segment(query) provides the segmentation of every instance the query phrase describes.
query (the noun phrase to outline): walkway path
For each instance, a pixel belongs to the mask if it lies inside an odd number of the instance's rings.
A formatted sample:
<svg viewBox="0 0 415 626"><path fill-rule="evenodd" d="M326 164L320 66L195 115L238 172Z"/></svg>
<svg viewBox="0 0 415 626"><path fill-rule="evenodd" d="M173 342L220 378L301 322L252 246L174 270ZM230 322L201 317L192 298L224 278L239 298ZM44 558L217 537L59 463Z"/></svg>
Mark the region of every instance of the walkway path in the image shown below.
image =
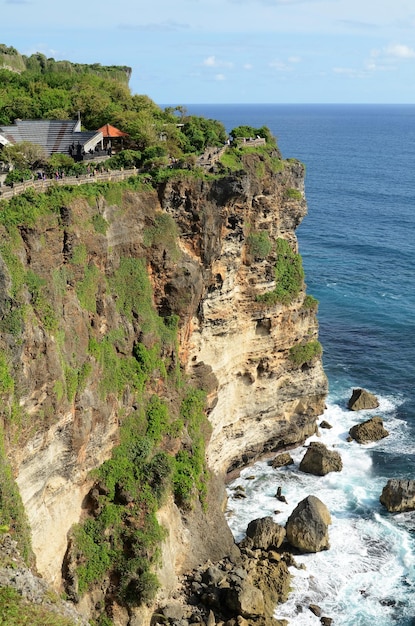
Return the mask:
<svg viewBox="0 0 415 626"><path fill-rule="evenodd" d="M120 170L77 176L67 176L63 178L56 179L36 180L29 180L22 183L15 183L13 187L4 186L0 188L0 199L8 199L20 194L30 188L40 192L44 192L50 187L55 186L78 185L89 184L99 182L116 182L127 179L131 176L135 176L138 172L137 168Z"/></svg>

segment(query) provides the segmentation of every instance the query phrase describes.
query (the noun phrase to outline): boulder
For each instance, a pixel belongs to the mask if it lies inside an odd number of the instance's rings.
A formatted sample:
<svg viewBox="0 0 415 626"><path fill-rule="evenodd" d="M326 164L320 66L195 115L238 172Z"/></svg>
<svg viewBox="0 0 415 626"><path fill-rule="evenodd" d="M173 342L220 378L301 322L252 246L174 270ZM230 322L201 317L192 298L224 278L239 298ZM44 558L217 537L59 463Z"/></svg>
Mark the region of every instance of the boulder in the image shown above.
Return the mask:
<svg viewBox="0 0 415 626"><path fill-rule="evenodd" d="M343 467L341 456L337 451L327 449L325 445L319 442L312 442L306 452L299 466L300 471L318 476L322 476L334 471L341 471Z"/></svg>
<svg viewBox="0 0 415 626"><path fill-rule="evenodd" d="M349 431L350 436L359 443L365 443L377 441L388 436L389 432L383 427L383 421L380 417L376 416L362 423L354 425Z"/></svg>
<svg viewBox="0 0 415 626"><path fill-rule="evenodd" d="M352 395L348 402L348 409L355 411L364 410L377 408L379 406L379 402L376 396L365 390L360 388L356 388L358 389L353 389Z"/></svg>
<svg viewBox="0 0 415 626"><path fill-rule="evenodd" d="M257 519L251 521L247 527L246 534L251 540L251 547L254 549L268 550L274 548L276 549L280 547L285 537L285 528L273 521L271 517L265 517Z"/></svg>
<svg viewBox="0 0 415 626"><path fill-rule="evenodd" d="M282 453L277 455L273 460L271 463L271 466L276 469L277 469L284 466L292 465L294 462L290 454L286 452L287 453Z"/></svg>
<svg viewBox="0 0 415 626"><path fill-rule="evenodd" d="M415 510L415 480L389 479L380 496L380 502L386 507L389 512L401 512Z"/></svg>
<svg viewBox="0 0 415 626"><path fill-rule="evenodd" d="M326 506L317 497L310 495L300 502L288 518L286 526L286 537L289 543L303 553L308 553L321 551L329 548L329 544L328 527L331 523L331 516Z"/></svg>
<svg viewBox="0 0 415 626"><path fill-rule="evenodd" d="M325 429L332 429L332 425L328 422L325 420L324 420L319 424L320 428Z"/></svg>
<svg viewBox="0 0 415 626"><path fill-rule="evenodd" d="M241 582L240 587L225 588L222 595L226 598L225 605L227 609L246 618L257 615L264 615L265 609L263 592L250 582L245 580Z"/></svg>

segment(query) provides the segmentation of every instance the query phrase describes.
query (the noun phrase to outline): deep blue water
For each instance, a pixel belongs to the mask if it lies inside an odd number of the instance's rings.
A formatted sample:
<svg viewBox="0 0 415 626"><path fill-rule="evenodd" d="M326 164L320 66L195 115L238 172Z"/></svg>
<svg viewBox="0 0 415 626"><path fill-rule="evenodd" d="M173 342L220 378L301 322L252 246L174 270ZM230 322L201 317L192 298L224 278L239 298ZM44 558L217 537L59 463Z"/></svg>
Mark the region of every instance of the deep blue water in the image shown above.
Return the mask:
<svg viewBox="0 0 415 626"><path fill-rule="evenodd" d="M386 513L378 502L382 487L390 477L414 478L415 434L415 105L187 105L187 112L221 120L228 131L241 124L268 126L276 137L283 156L297 158L306 164L306 194L309 212L297 232L306 275L307 291L319 300L320 339L324 349L324 364L330 387L326 417L335 427L321 439L341 450L345 468L341 474L318 479L301 476L296 467L276 477L263 465L257 465L258 481L249 481L248 490L252 504L231 502L232 515L230 523L235 535L242 533L250 516L258 517L258 506L267 515L275 509L275 500L267 500L268 495L275 494L275 481L282 483L294 506L303 493L317 492L325 495L333 518L332 550L306 559L307 569L319 577L322 587L316 589L299 575L291 604L279 615L300 626L319 623L319 619L297 608L314 598L339 625L409 626L415 618L415 517L412 513L396 516ZM382 416L391 436L376 445L360 446L346 442L348 427L374 413L357 416L345 409L353 387L365 387L380 397L381 405L375 413Z"/></svg>

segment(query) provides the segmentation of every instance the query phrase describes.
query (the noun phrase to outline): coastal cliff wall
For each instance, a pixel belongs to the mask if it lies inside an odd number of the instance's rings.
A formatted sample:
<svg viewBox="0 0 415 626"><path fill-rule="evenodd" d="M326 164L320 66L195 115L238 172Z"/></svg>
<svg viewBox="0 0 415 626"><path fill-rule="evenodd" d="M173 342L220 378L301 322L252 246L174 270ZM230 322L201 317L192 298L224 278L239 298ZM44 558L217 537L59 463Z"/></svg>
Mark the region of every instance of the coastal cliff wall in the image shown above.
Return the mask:
<svg viewBox="0 0 415 626"><path fill-rule="evenodd" d="M323 412L327 383L320 357L294 366L289 350L294 346L317 340L318 332L315 306L308 306L304 284L288 304L257 302L257 296L272 291L275 286L276 241L282 237L297 252L296 228L306 214L306 203L304 197L304 167L297 161L286 162L279 172L268 171L261 177L257 175L258 159L248 156L245 161L245 173L207 188L202 184L193 188L178 184L167 185L162 198L162 206L172 216L186 235L181 244L189 255L197 260L201 267L204 288L195 317L189 317L181 344L187 371L196 377L208 369L217 381L214 397L215 403L209 415L213 430L208 449L210 467L216 472L223 473L244 465L268 451L279 449L302 441L315 431L315 418ZM269 250L256 249L255 240L266 233Z"/></svg>
<svg viewBox="0 0 415 626"><path fill-rule="evenodd" d="M304 283L289 302L260 302L256 297L276 289L277 242L284 239L295 256L297 249L295 230L306 213L303 165L276 158L273 167L259 155L247 154L241 170L229 175L172 178L154 188L106 185L82 196L54 191L45 203L36 204L33 193L3 212L0 253L1 374L2 422L7 454L29 522L32 545L38 571L59 589L71 527L92 514L90 491L98 479L90 473L111 457L114 446L120 444L120 426L136 416L138 424L148 397L162 396L173 415L181 394L176 371L181 370L194 387L205 391L211 432L204 434L209 469L220 477L208 483L204 509L199 503L184 513L171 497L161 508L159 517L167 531L159 579L174 588L172 575L207 559L219 558L231 549L232 541L222 513L224 474L268 452L300 442L315 430L316 416L322 413L328 386L318 351L299 361L292 358L292 347L317 343L316 305L307 300ZM188 438L171 430L157 441L157 449L174 456L180 448L189 449ZM157 348L163 361L156 361L144 382L130 382L143 372L141 360ZM166 334L172 319L178 328L178 345L172 338L158 343L160 332Z"/></svg>

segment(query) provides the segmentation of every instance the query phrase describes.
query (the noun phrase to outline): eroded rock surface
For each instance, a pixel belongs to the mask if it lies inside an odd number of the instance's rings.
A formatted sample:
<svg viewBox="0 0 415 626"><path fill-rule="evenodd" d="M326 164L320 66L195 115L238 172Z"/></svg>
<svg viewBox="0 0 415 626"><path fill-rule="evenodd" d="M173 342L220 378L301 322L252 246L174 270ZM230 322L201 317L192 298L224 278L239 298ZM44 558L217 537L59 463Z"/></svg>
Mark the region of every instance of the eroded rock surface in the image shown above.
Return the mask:
<svg viewBox="0 0 415 626"><path fill-rule="evenodd" d="M253 520L248 525L246 533L248 539L250 540L248 545L254 549L261 549L263 550L276 549L280 547L285 537L285 529L281 526L273 521L271 517L266 517Z"/></svg>
<svg viewBox="0 0 415 626"><path fill-rule="evenodd" d="M287 541L293 546L302 552L307 553L312 553L321 551L329 548L329 539L328 528L331 523L331 516L326 506L317 497L310 495L299 503L287 520L286 529L286 533Z"/></svg>
<svg viewBox="0 0 415 626"><path fill-rule="evenodd" d="M356 388L358 389L353 389L352 395L348 402L348 409L355 411L373 409L379 407L379 402L376 396L366 390L361 388Z"/></svg>
<svg viewBox="0 0 415 626"><path fill-rule="evenodd" d="M415 510L415 480L393 479L389 479L382 491L380 498L380 502L386 507L389 512L402 512Z"/></svg>
<svg viewBox="0 0 415 626"><path fill-rule="evenodd" d="M386 430L383 425L383 420L379 417L376 416L360 424L354 425L349 431L350 436L359 443L367 443L381 440L389 435L389 431Z"/></svg>
<svg viewBox="0 0 415 626"><path fill-rule="evenodd" d="M342 470L343 466L341 456L336 450L330 450L323 444L319 442L311 442L303 458L300 463L299 469L303 472L319 476L323 476L330 472L336 471L337 472Z"/></svg>

